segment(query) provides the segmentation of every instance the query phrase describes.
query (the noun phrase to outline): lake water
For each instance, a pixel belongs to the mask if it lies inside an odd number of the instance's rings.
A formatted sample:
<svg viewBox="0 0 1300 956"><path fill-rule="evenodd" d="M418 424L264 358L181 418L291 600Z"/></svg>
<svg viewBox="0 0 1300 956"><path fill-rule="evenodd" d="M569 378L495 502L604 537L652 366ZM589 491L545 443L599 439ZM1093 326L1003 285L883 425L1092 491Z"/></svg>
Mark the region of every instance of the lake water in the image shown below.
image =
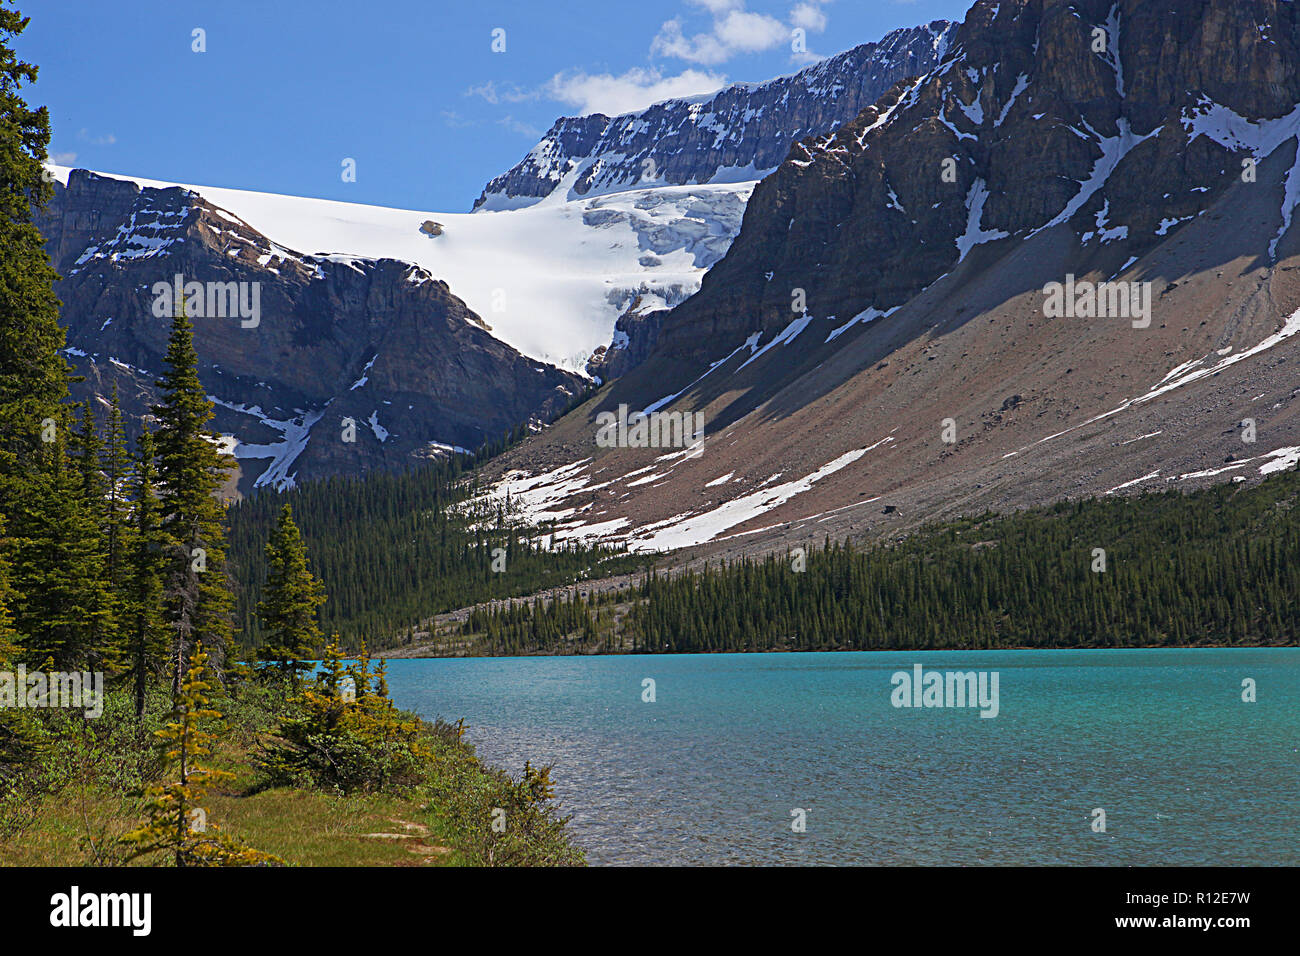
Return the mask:
<svg viewBox="0 0 1300 956"><path fill-rule="evenodd" d="M1091 864L1097 865L1300 864L1300 649L913 652L390 660L390 686L397 703L426 717L464 718L481 757L518 775L525 760L552 765L558 795L591 864ZM895 708L891 675L919 664L928 670L998 672L998 716L981 719L978 707ZM1246 677L1256 681L1257 703L1241 701ZM643 679L654 679L656 702L643 702ZM805 810L806 832L793 832L794 809ZM1105 811L1105 832L1093 832L1097 808Z"/></svg>

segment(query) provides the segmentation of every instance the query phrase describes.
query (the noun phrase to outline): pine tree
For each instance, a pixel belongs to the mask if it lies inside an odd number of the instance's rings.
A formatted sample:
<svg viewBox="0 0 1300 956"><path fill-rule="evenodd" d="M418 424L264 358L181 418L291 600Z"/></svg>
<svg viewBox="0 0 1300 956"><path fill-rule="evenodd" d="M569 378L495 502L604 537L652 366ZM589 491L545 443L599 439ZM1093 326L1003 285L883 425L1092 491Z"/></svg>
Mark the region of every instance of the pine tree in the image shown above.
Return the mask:
<svg viewBox="0 0 1300 956"><path fill-rule="evenodd" d="M131 462L117 387L114 382L106 430L103 469L106 487L104 532L105 576L117 604L124 603L126 590L126 557L130 549L130 511L126 487L130 480Z"/></svg>
<svg viewBox="0 0 1300 956"><path fill-rule="evenodd" d="M75 464L80 484L80 491L87 502L95 505L94 512L97 518L106 498L106 484L102 470L103 443L100 435L92 401L73 404L74 412L79 410L69 443L69 457Z"/></svg>
<svg viewBox="0 0 1300 956"><path fill-rule="evenodd" d="M233 602L225 566L224 506L217 497L232 462L217 452L217 435L206 429L214 414L199 378L191 325L182 299L177 305L165 359L166 371L157 383L164 393L161 402L152 409L160 422L157 433L158 480L163 502L163 527L169 539L169 558L165 589L165 615L172 634L173 693L178 692L183 676L184 662L195 641L202 640L223 662L228 653Z"/></svg>
<svg viewBox="0 0 1300 956"><path fill-rule="evenodd" d="M217 736L203 729L203 722L220 720L221 714L212 708L208 694L213 685L206 677L208 656L196 642L174 704L171 721L157 734L165 763L177 771L178 779L174 783L152 785L145 790L148 823L122 837L124 843L133 847L129 859L159 852L172 855L176 866L239 866L283 864L281 859L244 846L208 824L201 803L211 785L234 777L231 773L202 766L193 761L211 754L209 745Z"/></svg>
<svg viewBox="0 0 1300 956"><path fill-rule="evenodd" d="M102 604L92 618L93 628L90 638L90 645L101 652L100 660L107 660L112 646L116 598L113 593L107 551L108 505L107 481L103 471L103 442L99 433L93 402L89 401L73 406L80 409L80 416L71 434L70 459L77 475L77 492L91 534L87 543L93 550L97 559L88 569L99 579L94 588Z"/></svg>
<svg viewBox="0 0 1300 956"><path fill-rule="evenodd" d="M68 367L60 352L66 342L58 320L59 303L52 286L58 277L44 249L44 241L32 220L33 208L46 204L54 192L43 171L50 135L47 109L31 109L22 98L22 86L36 81L37 68L16 58L11 43L29 23L16 9L0 8L0 522L7 522L8 533L0 559L14 559L6 599L16 622L31 616L22 609L28 597L38 606L49 598L39 592L48 585L59 591L70 582L48 554L43 556L28 531L66 544L84 529L25 520L18 510L29 507L66 476L54 472L56 459L48 447L66 418L62 405L67 395ZM64 502L42 502L35 505L45 522L61 520L60 510L72 517ZM74 623L64 617L52 626L63 629Z"/></svg>
<svg viewBox="0 0 1300 956"><path fill-rule="evenodd" d="M326 600L323 585L311 574L299 530L293 520L291 506L285 503L266 547L267 577L258 611L265 642L258 650L258 659L279 672L297 690L301 673L307 670L320 646L321 632L317 622L317 609Z"/></svg>
<svg viewBox="0 0 1300 956"><path fill-rule="evenodd" d="M39 754L40 750L30 716L24 711L0 708L0 795L4 794L10 778ZM9 606L12 595L9 584L9 566L4 557L5 548L0 547L0 669L9 670L18 650L13 642L14 634ZM0 546L5 542L3 525L0 521Z"/></svg>
<svg viewBox="0 0 1300 956"><path fill-rule="evenodd" d="M126 579L125 602L127 620L125 653L134 691L137 717L144 713L146 687L150 677L163 671L166 665L168 646L160 607L166 566L166 541L161 528L161 507L157 495L153 435L146 425L141 433L131 482L134 511L124 557Z"/></svg>
<svg viewBox="0 0 1300 956"><path fill-rule="evenodd" d="M17 10L0 8L0 515L9 515L26 495L42 437L59 417L59 407L67 395L68 367L60 352L66 342L58 320L59 303L52 289L57 276L44 249L44 240L32 221L32 207L46 204L54 193L42 172L50 135L47 109L30 109L21 96L21 85L36 81L37 68L16 58L11 43L29 23Z"/></svg>
<svg viewBox="0 0 1300 956"><path fill-rule="evenodd" d="M111 649L100 643L111 621L108 596L102 574L102 561L97 549L96 522L80 492L81 478L71 467L61 436L37 456L41 467L30 479L29 491L13 518L14 579L26 586L15 594L12 608L22 647L22 657L38 666L50 659L58 670L101 669L112 659Z"/></svg>

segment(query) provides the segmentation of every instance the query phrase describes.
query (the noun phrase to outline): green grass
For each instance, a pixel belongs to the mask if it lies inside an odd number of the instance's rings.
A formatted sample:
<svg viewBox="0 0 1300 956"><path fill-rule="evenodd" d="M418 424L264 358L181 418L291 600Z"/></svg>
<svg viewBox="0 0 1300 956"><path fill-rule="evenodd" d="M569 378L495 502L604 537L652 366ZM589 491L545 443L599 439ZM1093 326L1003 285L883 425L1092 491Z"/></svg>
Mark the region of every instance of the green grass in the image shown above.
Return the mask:
<svg viewBox="0 0 1300 956"><path fill-rule="evenodd" d="M423 723L420 731L431 755L417 784L396 791L339 793L315 788L270 786L256 764L263 747L273 741L283 696L251 682L215 703L224 715L212 755L199 763L234 774L233 779L212 788L204 802L208 825L296 866L580 865L586 862L550 798L549 779L534 772L517 779L479 762L461 727ZM0 802L0 866L169 865L169 860L144 858L130 862L120 838L145 820L141 788L162 778L163 770L151 734L167 720L168 696L158 689L151 694L144 722L138 726L127 694L111 691L102 717L93 721L65 711L29 711L44 738L46 750L36 763L8 781ZM493 830L494 811L505 813L505 833Z"/></svg>

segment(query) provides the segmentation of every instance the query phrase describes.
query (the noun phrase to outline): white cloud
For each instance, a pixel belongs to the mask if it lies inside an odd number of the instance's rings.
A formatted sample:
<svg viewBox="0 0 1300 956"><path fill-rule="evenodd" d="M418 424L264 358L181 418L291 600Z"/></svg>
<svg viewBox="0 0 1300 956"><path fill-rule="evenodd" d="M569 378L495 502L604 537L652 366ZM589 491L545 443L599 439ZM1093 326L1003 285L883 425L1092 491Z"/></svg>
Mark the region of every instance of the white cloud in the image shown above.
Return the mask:
<svg viewBox="0 0 1300 956"><path fill-rule="evenodd" d="M790 12L790 22L792 26L805 29L810 32L823 32L827 25L827 17L818 2L799 2Z"/></svg>
<svg viewBox="0 0 1300 956"><path fill-rule="evenodd" d="M789 39L789 31L780 21L770 16L733 9L714 25L714 31L719 40L733 50L740 52L756 52L768 49Z"/></svg>
<svg viewBox="0 0 1300 956"><path fill-rule="evenodd" d="M693 5L706 9L715 14L721 13L734 9L740 9L744 7L744 0L687 0Z"/></svg>
<svg viewBox="0 0 1300 956"><path fill-rule="evenodd" d="M71 166L75 163L77 156L77 152L56 152L48 155L48 161L54 165L65 166Z"/></svg>
<svg viewBox="0 0 1300 956"><path fill-rule="evenodd" d="M489 80L480 85L471 87L465 91L465 96L476 95L481 97L489 103L496 104L503 102L523 102L536 99L540 96L537 90L527 90L514 85L499 88L494 80Z"/></svg>
<svg viewBox="0 0 1300 956"><path fill-rule="evenodd" d="M452 128L465 128L478 125L476 121L463 118L458 112L454 111L442 110L441 115L446 125Z"/></svg>
<svg viewBox="0 0 1300 956"><path fill-rule="evenodd" d="M575 73L555 75L547 84L546 91L553 98L578 108L582 114L596 112L612 115L637 111L661 100L699 95L716 91L726 85L727 77L710 72L688 69L677 75L665 76L657 69L633 68L620 75Z"/></svg>
<svg viewBox="0 0 1300 956"><path fill-rule="evenodd" d="M660 31L651 42L651 53L706 65L716 65L727 61L737 54L760 52L774 48L789 40L790 32L787 26L772 16L747 11L742 0L691 0L697 5L705 7L714 16L710 30L687 36L679 17L663 22Z"/></svg>
<svg viewBox="0 0 1300 956"><path fill-rule="evenodd" d="M506 115L496 121L498 125L520 135L533 139L539 139L544 134L542 130L533 125L517 119L510 115Z"/></svg>
<svg viewBox="0 0 1300 956"><path fill-rule="evenodd" d="M113 133L95 136L91 135L87 129L83 128L77 134L78 139L89 143L93 145L100 146L112 145L116 143L116 139Z"/></svg>

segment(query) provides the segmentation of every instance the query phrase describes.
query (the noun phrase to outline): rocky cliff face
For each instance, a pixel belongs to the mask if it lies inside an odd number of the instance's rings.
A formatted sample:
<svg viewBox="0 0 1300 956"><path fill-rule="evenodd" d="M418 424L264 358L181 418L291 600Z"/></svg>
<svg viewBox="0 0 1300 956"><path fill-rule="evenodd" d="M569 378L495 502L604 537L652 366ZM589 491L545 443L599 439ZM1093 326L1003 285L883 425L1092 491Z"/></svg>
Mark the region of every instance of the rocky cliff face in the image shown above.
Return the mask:
<svg viewBox="0 0 1300 956"><path fill-rule="evenodd" d="M769 334L786 327L805 305L816 318L878 315L906 302L985 246L1012 243L1065 223L1090 250L1104 249L1115 267L1155 246L1242 177L1243 163L1295 133L1300 86L1296 65L1299 19L1294 4L1277 0L1198 0L1159 6L1132 0L979 0L955 30L943 63L918 79L899 83L884 98L832 134L799 142L784 165L755 189L739 235L726 257L705 276L701 292L666 317L658 349L675 359L713 359L757 330ZM1277 226L1290 225L1289 207Z"/></svg>
<svg viewBox="0 0 1300 956"><path fill-rule="evenodd" d="M474 207L505 208L547 196L569 177L567 199L637 186L697 184L755 179L784 161L792 143L808 136L824 134L851 120L899 80L927 72L944 55L953 23L936 21L924 26L894 31L877 43L864 44L788 76L759 84L735 84L705 99L665 101L633 114L610 117L600 114L560 119L521 163L490 182Z"/></svg>
<svg viewBox="0 0 1300 956"><path fill-rule="evenodd" d="M600 382L609 381L622 376L644 361L652 351L662 326L662 320L669 310L662 307L656 296L639 296L617 320L611 344L608 348L598 348L587 364L587 372Z"/></svg>
<svg viewBox="0 0 1300 956"><path fill-rule="evenodd" d="M199 299L187 288L202 379L219 410L215 428L233 437L229 444L241 465L241 487L291 485L295 479L397 466L456 447L474 448L525 421L539 426L559 412L584 386L578 377L524 357L489 334L482 321L440 281L418 266L389 259L370 260L337 255L304 255L279 245L231 214L183 188L141 188L133 183L75 169L38 220L62 280L57 285L71 358L88 380L74 387L81 397L104 397L112 382L118 382L128 412L142 417L152 401L169 331L170 289L177 279L203 284Z"/></svg>

